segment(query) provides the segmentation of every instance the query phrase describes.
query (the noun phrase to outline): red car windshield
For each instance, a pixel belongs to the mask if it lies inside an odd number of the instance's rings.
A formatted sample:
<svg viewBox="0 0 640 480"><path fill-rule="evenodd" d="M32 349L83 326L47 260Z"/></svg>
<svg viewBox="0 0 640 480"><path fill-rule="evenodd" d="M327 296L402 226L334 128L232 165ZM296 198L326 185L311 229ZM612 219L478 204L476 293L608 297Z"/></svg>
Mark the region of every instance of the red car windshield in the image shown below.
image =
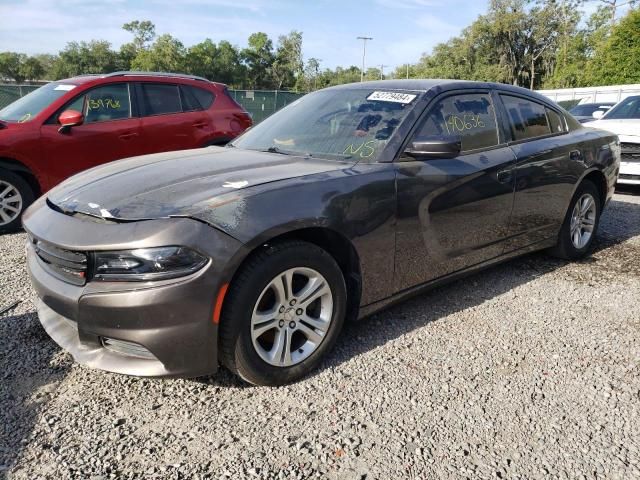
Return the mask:
<svg viewBox="0 0 640 480"><path fill-rule="evenodd" d="M0 111L0 120L8 122L17 122L21 123L30 121L54 101L76 87L77 85L54 82L43 86L10 104Z"/></svg>

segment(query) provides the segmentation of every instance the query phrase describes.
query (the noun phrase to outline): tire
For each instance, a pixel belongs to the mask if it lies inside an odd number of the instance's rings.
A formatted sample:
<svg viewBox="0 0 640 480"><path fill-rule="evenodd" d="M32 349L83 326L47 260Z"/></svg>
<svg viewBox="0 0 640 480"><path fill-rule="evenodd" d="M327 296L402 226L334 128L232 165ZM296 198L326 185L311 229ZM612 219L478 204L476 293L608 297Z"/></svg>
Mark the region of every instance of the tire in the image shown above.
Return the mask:
<svg viewBox="0 0 640 480"><path fill-rule="evenodd" d="M594 183L589 180L584 180L579 186L574 195L571 201L558 237L558 242L556 246L549 251L552 255L562 259L573 260L581 258L585 256L590 252L599 224L602 205L600 193ZM576 220L574 217L578 211L585 211L576 205L580 202L583 208L585 203L590 198L592 203L586 215L577 217L583 220ZM577 229L580 241L577 241L576 230ZM589 233L588 238L583 236L583 233ZM591 227L591 231L587 230Z"/></svg>
<svg viewBox="0 0 640 480"><path fill-rule="evenodd" d="M231 371L250 383L257 385L272 386L283 385L298 380L316 367L324 354L332 348L344 324L347 299L345 281L339 266L329 253L315 245L300 241L288 241L271 245L266 249L252 256L235 276L224 303L220 323L220 354L222 363ZM278 347L289 343L291 348L285 349ZM306 305L305 298L316 298ZM291 289L286 288L287 283L292 285Z"/></svg>
<svg viewBox="0 0 640 480"><path fill-rule="evenodd" d="M24 211L34 200L34 194L32 189L26 181L18 175L8 170L0 169L0 233L5 233L17 231L22 225L21 218Z"/></svg>

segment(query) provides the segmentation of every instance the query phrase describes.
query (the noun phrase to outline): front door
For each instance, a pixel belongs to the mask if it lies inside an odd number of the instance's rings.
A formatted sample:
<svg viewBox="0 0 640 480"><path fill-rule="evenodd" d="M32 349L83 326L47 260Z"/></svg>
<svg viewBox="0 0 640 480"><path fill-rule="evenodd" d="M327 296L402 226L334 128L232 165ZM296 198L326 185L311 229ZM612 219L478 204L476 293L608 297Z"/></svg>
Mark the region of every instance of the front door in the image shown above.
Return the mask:
<svg viewBox="0 0 640 480"><path fill-rule="evenodd" d="M425 140L431 137L460 136L462 141L462 152L457 158L418 160L402 155L397 163L397 224L395 286L397 291L432 280L498 256L502 253L508 232L513 199L514 182L512 171L516 157L506 144L498 124L492 96L486 91L482 92L452 94L440 99L430 108L413 138Z"/></svg>
<svg viewBox="0 0 640 480"><path fill-rule="evenodd" d="M97 165L143 153L143 148L140 127L140 119L132 115L129 86L126 82L97 87L82 94L62 109L72 109L84 112L84 124L73 127L65 133L58 132L60 125L55 121L48 122L41 127L41 135L43 150L52 182L57 183L74 174Z"/></svg>

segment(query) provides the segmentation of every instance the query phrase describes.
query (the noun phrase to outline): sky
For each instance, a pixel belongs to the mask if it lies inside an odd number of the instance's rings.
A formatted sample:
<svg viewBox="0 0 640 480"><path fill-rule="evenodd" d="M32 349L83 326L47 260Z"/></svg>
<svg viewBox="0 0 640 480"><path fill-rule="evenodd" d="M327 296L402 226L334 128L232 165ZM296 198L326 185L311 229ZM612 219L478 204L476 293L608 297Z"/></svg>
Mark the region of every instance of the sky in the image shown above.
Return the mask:
<svg viewBox="0 0 640 480"><path fill-rule="evenodd" d="M250 34L259 31L267 33L276 44L278 36L296 30L303 31L303 54L306 60L311 57L321 59L321 68L362 64L362 42L357 36L374 37L367 45L366 67L379 67L383 63L385 73L403 64L417 62L422 53L430 51L437 44L457 35L479 15L486 12L488 0L220 0L0 0L0 51L17 51L25 53L58 53L68 42L95 39L108 40L115 49L131 40L131 35L120 27L131 20L152 20L158 34L171 33L188 47L209 37L214 41L227 40L239 47L244 47Z"/></svg>
<svg viewBox="0 0 640 480"><path fill-rule="evenodd" d="M385 65L385 71L408 62L416 62L425 51L457 34L486 9L486 0L466 1L458 0L177 0L0 0L0 51L19 51L25 53L57 53L67 42L96 39L108 40L116 48L132 39L120 26L134 19L153 21L157 34L170 33L188 46L208 38L214 41L226 40L243 48L250 33L264 31L276 42L278 36L295 29L303 32L303 52L305 60L311 57L321 59L321 68L362 64L362 43L356 36L374 37L367 45L367 67Z"/></svg>

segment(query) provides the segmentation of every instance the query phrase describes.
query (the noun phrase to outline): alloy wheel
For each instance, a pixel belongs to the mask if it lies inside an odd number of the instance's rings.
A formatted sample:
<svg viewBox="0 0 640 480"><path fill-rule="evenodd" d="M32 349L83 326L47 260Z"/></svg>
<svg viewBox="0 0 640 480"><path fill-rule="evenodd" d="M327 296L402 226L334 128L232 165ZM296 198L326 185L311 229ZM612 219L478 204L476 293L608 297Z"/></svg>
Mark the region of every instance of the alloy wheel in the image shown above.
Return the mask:
<svg viewBox="0 0 640 480"><path fill-rule="evenodd" d="M254 349L261 359L271 365L279 367L288 367L298 364L310 356L320 345L328 332L333 316L333 296L327 280L313 268L298 267L286 270L273 278L261 293L254 307L251 322L251 337Z"/></svg>
<svg viewBox="0 0 640 480"><path fill-rule="evenodd" d="M0 180L0 226L7 225L12 222L17 218L18 218L22 210L23 204L22 196L16 187L7 181Z"/></svg>
<svg viewBox="0 0 640 480"><path fill-rule="evenodd" d="M590 193L585 193L577 201L573 209L570 226L570 234L573 245L576 249L582 249L588 244L591 239L595 225L597 213L596 203L594 198Z"/></svg>

